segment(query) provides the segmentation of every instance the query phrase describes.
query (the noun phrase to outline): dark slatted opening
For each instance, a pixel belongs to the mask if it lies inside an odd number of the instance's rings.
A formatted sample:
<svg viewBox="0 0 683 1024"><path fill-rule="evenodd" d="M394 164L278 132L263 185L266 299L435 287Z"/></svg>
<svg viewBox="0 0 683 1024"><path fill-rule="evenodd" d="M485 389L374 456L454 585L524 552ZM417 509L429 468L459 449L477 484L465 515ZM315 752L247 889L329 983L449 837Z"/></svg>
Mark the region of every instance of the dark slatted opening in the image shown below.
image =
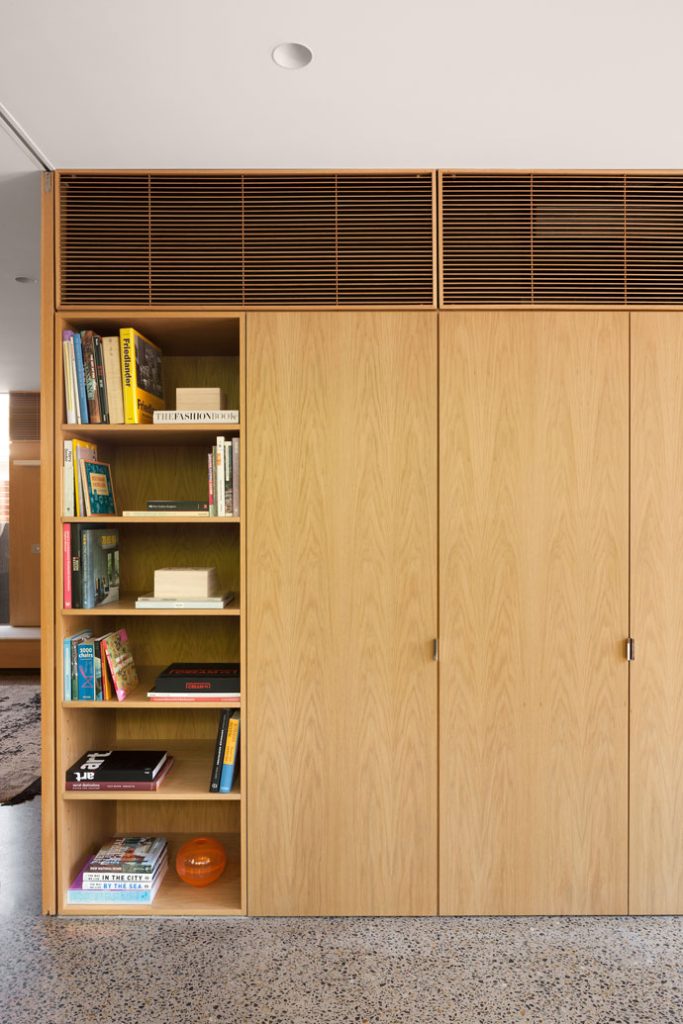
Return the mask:
<svg viewBox="0 0 683 1024"><path fill-rule="evenodd" d="M219 305L250 306L434 305L434 243L433 226L434 176L430 173L296 173L250 174L228 172L217 174L77 174L61 176L60 305Z"/></svg>
<svg viewBox="0 0 683 1024"><path fill-rule="evenodd" d="M623 303L625 299L624 198L623 175L598 176L586 175L536 175L532 177L533 221L533 302L550 304L561 303L608 304Z"/></svg>
<svg viewBox="0 0 683 1024"><path fill-rule="evenodd" d="M264 175L244 175L244 255L245 303L253 305L336 305L335 209L335 180L333 175Z"/></svg>
<svg viewBox="0 0 683 1024"><path fill-rule="evenodd" d="M528 174L458 174L444 174L442 181L442 230L443 304L523 304L532 302L531 261L531 182Z"/></svg>
<svg viewBox="0 0 683 1024"><path fill-rule="evenodd" d="M111 304L146 304L149 300L150 273L149 232L149 183L147 175L78 175L64 175L61 180L60 209L60 258L61 302L66 305Z"/></svg>
<svg viewBox="0 0 683 1024"><path fill-rule="evenodd" d="M151 234L151 304L243 304L242 245L242 181L239 175L151 175L151 202L150 226Z"/></svg>
<svg viewBox="0 0 683 1024"><path fill-rule="evenodd" d="M683 176L641 175L626 176L627 272L627 298L629 303L662 304L683 304Z"/></svg>
<svg viewBox="0 0 683 1024"><path fill-rule="evenodd" d="M428 305L433 302L434 283L433 248L433 176L429 174L415 175L361 175L339 174L338 179L338 301L340 305L372 305L395 304Z"/></svg>

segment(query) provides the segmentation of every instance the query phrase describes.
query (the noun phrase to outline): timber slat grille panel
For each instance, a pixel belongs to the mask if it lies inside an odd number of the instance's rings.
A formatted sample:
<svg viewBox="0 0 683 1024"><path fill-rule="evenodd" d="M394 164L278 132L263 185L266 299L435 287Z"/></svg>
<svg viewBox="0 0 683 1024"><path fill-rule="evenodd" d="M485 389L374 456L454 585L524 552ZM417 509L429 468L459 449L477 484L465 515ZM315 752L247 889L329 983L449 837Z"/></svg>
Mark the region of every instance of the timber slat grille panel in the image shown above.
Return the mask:
<svg viewBox="0 0 683 1024"><path fill-rule="evenodd" d="M160 174L62 174L60 180L60 220L59 243L60 305L187 305L196 304L248 306L434 305L434 230L435 178L433 173L281 173Z"/></svg>
<svg viewBox="0 0 683 1024"><path fill-rule="evenodd" d="M549 304L683 304L683 175L507 173L468 173L444 172L441 177L442 231L442 305Z"/></svg>

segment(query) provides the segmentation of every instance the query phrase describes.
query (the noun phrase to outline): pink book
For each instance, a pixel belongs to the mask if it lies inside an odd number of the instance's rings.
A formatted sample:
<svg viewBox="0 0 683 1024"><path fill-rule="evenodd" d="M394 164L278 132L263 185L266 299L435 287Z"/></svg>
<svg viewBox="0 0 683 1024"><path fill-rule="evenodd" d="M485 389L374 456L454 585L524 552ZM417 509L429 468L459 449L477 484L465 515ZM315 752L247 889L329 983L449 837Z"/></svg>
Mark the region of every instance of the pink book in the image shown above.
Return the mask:
<svg viewBox="0 0 683 1024"><path fill-rule="evenodd" d="M71 570L71 529L70 524L63 524L63 587L64 609L72 609L72 593Z"/></svg>
<svg viewBox="0 0 683 1024"><path fill-rule="evenodd" d="M213 456L211 451L208 455L208 495L210 515L214 515L214 498L213 475Z"/></svg>

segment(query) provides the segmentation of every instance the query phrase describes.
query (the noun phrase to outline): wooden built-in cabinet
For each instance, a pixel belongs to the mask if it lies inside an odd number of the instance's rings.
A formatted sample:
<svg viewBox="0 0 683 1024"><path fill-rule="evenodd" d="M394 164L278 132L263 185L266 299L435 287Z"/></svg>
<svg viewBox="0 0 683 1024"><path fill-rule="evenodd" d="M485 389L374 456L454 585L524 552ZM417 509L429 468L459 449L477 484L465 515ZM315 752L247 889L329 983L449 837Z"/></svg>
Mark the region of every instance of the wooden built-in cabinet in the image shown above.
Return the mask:
<svg viewBox="0 0 683 1024"><path fill-rule="evenodd" d="M433 646L437 633L437 329L435 313L326 313L248 313L247 403L250 420L247 530L249 711L249 912L255 914L437 914L437 670Z"/></svg>
<svg viewBox="0 0 683 1024"><path fill-rule="evenodd" d="M616 914L627 912L628 671L623 642L628 633L628 314L588 312L457 312L440 314L440 912L447 914Z"/></svg>

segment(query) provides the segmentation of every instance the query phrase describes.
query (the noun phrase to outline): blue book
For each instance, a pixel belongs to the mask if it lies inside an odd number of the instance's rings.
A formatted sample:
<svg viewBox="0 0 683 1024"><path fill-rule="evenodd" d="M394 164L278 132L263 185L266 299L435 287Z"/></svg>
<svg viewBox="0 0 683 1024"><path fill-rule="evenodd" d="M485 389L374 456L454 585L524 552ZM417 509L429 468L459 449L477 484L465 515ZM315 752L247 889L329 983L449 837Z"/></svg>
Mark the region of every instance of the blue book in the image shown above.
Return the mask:
<svg viewBox="0 0 683 1024"><path fill-rule="evenodd" d="M71 637L66 637L63 642L63 668L64 690L64 700L69 701L72 699L71 684Z"/></svg>
<svg viewBox="0 0 683 1024"><path fill-rule="evenodd" d="M240 728L240 710L234 710L231 715L228 724L226 743L218 792L227 793L231 792L234 781L238 756Z"/></svg>
<svg viewBox="0 0 683 1024"><path fill-rule="evenodd" d="M102 700L101 663L98 655L98 648L94 640L78 643L77 667L78 679L78 700Z"/></svg>
<svg viewBox="0 0 683 1024"><path fill-rule="evenodd" d="M89 423L87 398L86 394L84 364L83 359L81 338L80 334L75 333L73 337L78 395L79 408L81 416L81 421L84 425Z"/></svg>

